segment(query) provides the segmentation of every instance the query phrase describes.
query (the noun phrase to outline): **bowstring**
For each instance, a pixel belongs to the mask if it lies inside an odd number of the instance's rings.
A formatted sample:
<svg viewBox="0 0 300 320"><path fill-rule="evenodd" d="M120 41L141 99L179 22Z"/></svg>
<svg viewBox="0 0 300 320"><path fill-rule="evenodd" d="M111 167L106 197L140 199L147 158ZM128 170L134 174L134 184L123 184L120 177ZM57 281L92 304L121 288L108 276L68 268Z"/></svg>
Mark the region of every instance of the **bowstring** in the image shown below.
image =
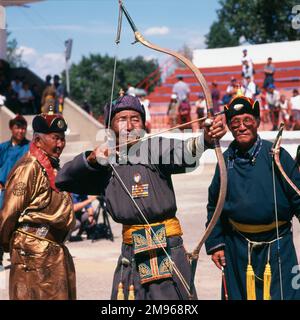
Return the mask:
<svg viewBox="0 0 300 320"><path fill-rule="evenodd" d="M283 291L282 274L282 270L280 254L280 243L279 230L278 217L277 198L276 188L275 181L275 171L274 164L275 160L273 158L272 165L272 169L273 185L274 205L275 213L275 217L277 242L277 250L278 260L279 274L280 290L281 300L283 300ZM276 151L277 150L273 151L276 152ZM274 155L275 157L275 152Z"/></svg>
<svg viewBox="0 0 300 320"><path fill-rule="evenodd" d="M121 6L122 3L121 0L119 0L119 9L118 22L117 33L115 42L116 46L114 60L113 75L112 80L111 95L110 100L109 115L108 124L108 128L110 128L111 121L111 117L113 100L114 93L115 87L116 76L116 72L118 57L119 46L122 28L122 15L123 17Z"/></svg>
<svg viewBox="0 0 300 320"><path fill-rule="evenodd" d="M136 202L133 198L130 192L116 170L111 162L108 160L110 166L128 195L141 215L147 225L154 236L158 246L163 250L171 264L173 269L178 277L189 296L191 294L189 285L171 257L164 247L154 231L146 217ZM110 102L109 115L108 124L108 128L110 128L113 99L115 86L116 75L116 71L118 56L118 52L119 46L122 27L122 17L123 13L121 8L122 0L119 0L119 9L118 24L116 40L115 39L116 47L116 51L114 59L114 65L112 81L111 95Z"/></svg>

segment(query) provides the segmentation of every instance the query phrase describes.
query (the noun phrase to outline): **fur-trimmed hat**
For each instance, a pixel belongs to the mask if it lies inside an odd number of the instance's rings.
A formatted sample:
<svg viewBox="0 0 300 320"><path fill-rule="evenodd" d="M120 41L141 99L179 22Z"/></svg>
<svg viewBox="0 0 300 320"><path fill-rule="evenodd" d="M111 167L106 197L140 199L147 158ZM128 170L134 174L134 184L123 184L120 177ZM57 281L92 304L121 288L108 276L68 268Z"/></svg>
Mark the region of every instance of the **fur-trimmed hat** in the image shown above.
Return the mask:
<svg viewBox="0 0 300 320"><path fill-rule="evenodd" d="M62 115L58 114L54 114L50 109L49 113L43 113L38 115L33 119L32 126L34 132L40 133L44 133L46 134L56 132L65 132L67 129L67 124L65 120Z"/></svg>
<svg viewBox="0 0 300 320"><path fill-rule="evenodd" d="M228 105L227 106L226 104L224 109L226 118L226 122L229 123L234 116L238 115L245 114L245 113L253 115L255 118L259 119L260 117L260 108L258 100L254 101L253 99L243 96L236 96L230 101Z"/></svg>
<svg viewBox="0 0 300 320"><path fill-rule="evenodd" d="M105 124L107 128L109 124L109 118L112 120L115 115L119 112L126 110L130 110L137 111L141 116L143 122L145 125L145 111L144 107L140 102L140 100L136 97L129 95L125 95L120 97L112 103L111 110L110 109L110 105L108 102L105 106L104 111Z"/></svg>

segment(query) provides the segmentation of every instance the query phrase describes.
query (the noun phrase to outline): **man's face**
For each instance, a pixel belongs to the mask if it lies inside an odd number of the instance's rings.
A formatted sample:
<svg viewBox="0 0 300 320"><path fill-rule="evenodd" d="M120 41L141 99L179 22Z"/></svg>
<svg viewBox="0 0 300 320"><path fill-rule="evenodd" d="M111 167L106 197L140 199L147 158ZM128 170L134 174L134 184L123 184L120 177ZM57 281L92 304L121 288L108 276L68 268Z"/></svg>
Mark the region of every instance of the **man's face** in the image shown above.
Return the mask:
<svg viewBox="0 0 300 320"><path fill-rule="evenodd" d="M252 115L248 114L244 114L240 115L234 116L231 120L229 124L229 128L233 135L238 145L242 150L246 150L252 146L256 139L257 135L257 130L259 126L259 122Z"/></svg>
<svg viewBox="0 0 300 320"><path fill-rule="evenodd" d="M16 125L16 124L11 127L12 138L15 142L19 143L24 140L24 139L26 135L27 127L23 125Z"/></svg>
<svg viewBox="0 0 300 320"><path fill-rule="evenodd" d="M132 110L126 110L118 112L114 117L113 116L111 128L115 133L120 144L121 143L126 143L136 139L140 137L141 135L141 130L144 129L143 121L139 112Z"/></svg>
<svg viewBox="0 0 300 320"><path fill-rule="evenodd" d="M43 150L50 156L57 158L59 158L65 146L65 134L63 133L51 133L47 134L39 135L36 141L36 145Z"/></svg>

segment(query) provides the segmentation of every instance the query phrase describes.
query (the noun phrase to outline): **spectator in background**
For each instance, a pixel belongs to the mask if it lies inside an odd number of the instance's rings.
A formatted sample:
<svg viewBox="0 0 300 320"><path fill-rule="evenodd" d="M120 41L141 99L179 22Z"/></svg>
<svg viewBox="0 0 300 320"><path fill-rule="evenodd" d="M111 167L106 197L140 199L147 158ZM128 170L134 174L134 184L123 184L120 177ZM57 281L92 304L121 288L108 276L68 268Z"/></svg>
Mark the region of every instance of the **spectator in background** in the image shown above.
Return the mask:
<svg viewBox="0 0 300 320"><path fill-rule="evenodd" d="M40 113L41 109L41 97L39 88L37 84L35 84L32 86L33 104L33 108L34 114L36 114Z"/></svg>
<svg viewBox="0 0 300 320"><path fill-rule="evenodd" d="M60 83L60 78L58 75L54 75L53 80L53 86L55 89L56 95L55 112L60 113L64 112L63 111L63 107L65 95L65 89L63 85L63 84Z"/></svg>
<svg viewBox="0 0 300 320"><path fill-rule="evenodd" d="M247 97L248 98L255 99L256 93L256 85L253 80L252 82L250 75L245 78L245 82L242 88L243 95Z"/></svg>
<svg viewBox="0 0 300 320"><path fill-rule="evenodd" d="M73 193L72 193L73 207L76 219L76 224L72 232L78 231L76 235L70 237L69 241L81 241L82 237L81 236L83 232L86 225L91 226L95 225L96 221L94 215L94 210L91 203L98 197L94 196L81 195Z"/></svg>
<svg viewBox="0 0 300 320"><path fill-rule="evenodd" d="M9 173L17 161L28 151L29 147L29 142L26 138L27 126L27 122L23 116L19 115L9 121L9 128L11 132L11 139L1 144L0 145L0 190L3 190ZM2 199L0 196L0 209L2 206Z"/></svg>
<svg viewBox="0 0 300 320"><path fill-rule="evenodd" d="M300 97L298 89L294 89L293 91L293 95L290 99L290 107L292 115L292 118L293 130L300 130Z"/></svg>
<svg viewBox="0 0 300 320"><path fill-rule="evenodd" d="M179 101L180 102L187 100L188 101L189 99L190 89L188 84L183 81L183 77L182 76L178 76L177 78L178 80L174 85L172 91L172 93L176 94Z"/></svg>
<svg viewBox="0 0 300 320"><path fill-rule="evenodd" d="M131 84L132 83L128 83L127 86L127 90L126 94L132 96L136 96L135 89Z"/></svg>
<svg viewBox="0 0 300 320"><path fill-rule="evenodd" d="M264 88L263 87L259 97L260 102L261 118L261 119L263 123L267 123L269 120L269 110L267 100L266 102L267 90Z"/></svg>
<svg viewBox="0 0 300 320"><path fill-rule="evenodd" d="M228 104L230 101L236 94L239 88L239 86L236 79L237 78L231 77L230 84L227 86L226 93L223 97L223 104Z"/></svg>
<svg viewBox="0 0 300 320"><path fill-rule="evenodd" d="M280 110L279 103L280 95L278 91L276 89L275 91L275 86L272 84L271 83L268 87L266 98L266 102L267 102L270 113L271 122L273 127L272 128L273 131L278 129L279 119Z"/></svg>
<svg viewBox="0 0 300 320"><path fill-rule="evenodd" d="M218 88L218 85L216 81L213 81L212 84L212 88L211 93L213 105L213 112L216 113L220 111L220 96L221 98L220 92Z"/></svg>
<svg viewBox="0 0 300 320"><path fill-rule="evenodd" d="M199 93L198 98L199 99L195 102L196 112L198 119L203 118L206 114L206 104L205 97L203 93Z"/></svg>
<svg viewBox="0 0 300 320"><path fill-rule="evenodd" d="M191 107L189 102L186 98L185 100L181 101L179 105L178 112L179 120L179 124L183 124L191 121ZM186 129L192 129L192 125L191 124L187 124L186 126L181 127L181 129L182 131Z"/></svg>
<svg viewBox="0 0 300 320"><path fill-rule="evenodd" d="M263 85L264 88L268 88L268 87L270 84L274 84L274 78L275 68L273 64L272 63L272 59L270 56L267 61L267 63L264 68L265 77Z"/></svg>
<svg viewBox="0 0 300 320"><path fill-rule="evenodd" d="M279 96L281 97L280 98L278 103L280 110L281 115L283 120L285 124L285 127L288 131L290 128L290 118L288 100L287 100L285 95L283 94Z"/></svg>
<svg viewBox="0 0 300 320"><path fill-rule="evenodd" d="M26 139L27 123L25 119L19 115L13 119L9 121L9 128L11 131L11 139L1 144L0 145L0 211L3 205L5 186L8 176L10 172L16 163L29 149L29 141ZM0 271L4 270L3 265L3 249L0 245Z"/></svg>
<svg viewBox="0 0 300 320"><path fill-rule="evenodd" d="M18 95L20 91L23 87L23 84L19 76L16 76L14 80L11 82L12 88Z"/></svg>
<svg viewBox="0 0 300 320"><path fill-rule="evenodd" d="M249 66L253 69L253 62L251 58L248 54L248 53L247 49L245 49L241 52L243 53L241 61L242 65L244 64L244 61L247 61Z"/></svg>
<svg viewBox="0 0 300 320"><path fill-rule="evenodd" d="M254 70L252 66L252 65L249 64L248 60L244 60L242 68L243 84L246 84L247 80L246 80L249 76L252 81L254 80Z"/></svg>
<svg viewBox="0 0 300 320"><path fill-rule="evenodd" d="M90 104L87 100L84 100L84 102L82 106L82 109L86 111L89 115L93 116L92 108Z"/></svg>
<svg viewBox="0 0 300 320"><path fill-rule="evenodd" d="M20 90L18 94L18 98L20 103L21 109L22 114L26 115L30 114L34 114L33 109L33 102L34 98L32 93L27 82L24 82L23 85L22 89Z"/></svg>
<svg viewBox="0 0 300 320"><path fill-rule="evenodd" d="M48 74L45 79L45 85L46 87L51 86L51 82L52 76Z"/></svg>
<svg viewBox="0 0 300 320"><path fill-rule="evenodd" d="M21 114L20 104L19 102L17 93L12 89L12 87L11 83L9 83L4 94L5 98L6 98L5 103L5 104L10 110L16 114Z"/></svg>
<svg viewBox="0 0 300 320"><path fill-rule="evenodd" d="M41 105L41 109L42 113L47 113L49 112L49 108L50 106L54 106L55 108L56 100L56 91L54 87L53 86L49 86L45 88L42 95Z"/></svg>
<svg viewBox="0 0 300 320"><path fill-rule="evenodd" d="M146 98L146 95L147 94L143 93L139 96L140 103L144 106L145 112L145 120L146 118L145 126L146 132L149 133L151 132L151 123L150 104L150 100Z"/></svg>
<svg viewBox="0 0 300 320"><path fill-rule="evenodd" d="M172 94L171 97L171 99L169 103L168 108L167 114L169 118L169 123L170 127L173 127L177 125L177 116L179 104L176 94Z"/></svg>

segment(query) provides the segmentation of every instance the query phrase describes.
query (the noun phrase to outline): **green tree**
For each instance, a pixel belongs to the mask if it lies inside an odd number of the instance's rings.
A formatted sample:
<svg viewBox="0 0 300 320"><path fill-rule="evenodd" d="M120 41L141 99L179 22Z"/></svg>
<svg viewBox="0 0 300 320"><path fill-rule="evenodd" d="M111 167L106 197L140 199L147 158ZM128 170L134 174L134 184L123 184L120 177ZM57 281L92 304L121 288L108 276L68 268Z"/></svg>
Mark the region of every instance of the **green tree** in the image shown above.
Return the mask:
<svg viewBox="0 0 300 320"><path fill-rule="evenodd" d="M113 74L114 58L107 56L109 55L102 56L98 54L92 54L88 57L83 57L78 64L73 64L70 69L70 76L71 92L72 98L81 106L86 99L92 106L93 112L97 115L102 114L105 103L110 101ZM127 91L127 84L129 83L134 86L136 86L151 73L159 67L157 60L146 61L140 56L133 59L131 58L120 60L117 63L115 84L114 93L114 98L118 97L118 93L121 88ZM151 85L148 92L151 92L156 84L157 82Z"/></svg>
<svg viewBox="0 0 300 320"><path fill-rule="evenodd" d="M7 61L10 65L10 67L27 67L27 65L22 59L22 52L18 51L18 43L16 39L14 38L11 39L11 32L7 31L7 44L6 57Z"/></svg>
<svg viewBox="0 0 300 320"><path fill-rule="evenodd" d="M218 17L218 21L211 26L210 31L206 37L207 47L223 47L235 45L240 38L244 38L248 43L253 44L296 40L300 38L300 31L292 28L292 8L297 4L298 0L238 0L220 0L221 9L217 11Z"/></svg>
<svg viewBox="0 0 300 320"><path fill-rule="evenodd" d="M235 46L239 45L239 40L229 29L223 21L217 21L219 22L214 22L211 27L208 35L206 35L206 42L207 48L217 48Z"/></svg>

